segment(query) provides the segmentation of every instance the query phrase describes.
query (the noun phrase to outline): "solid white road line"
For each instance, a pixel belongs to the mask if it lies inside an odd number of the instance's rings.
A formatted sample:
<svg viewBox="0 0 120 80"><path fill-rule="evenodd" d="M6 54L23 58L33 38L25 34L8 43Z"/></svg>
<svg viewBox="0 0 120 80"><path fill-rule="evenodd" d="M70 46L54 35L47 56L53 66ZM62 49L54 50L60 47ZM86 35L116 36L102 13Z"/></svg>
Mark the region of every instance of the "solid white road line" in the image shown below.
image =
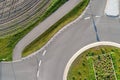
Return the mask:
<svg viewBox="0 0 120 80"><path fill-rule="evenodd" d="M83 19L85 19L86 20L91 18L89 17L87 17Z"/></svg>
<svg viewBox="0 0 120 80"><path fill-rule="evenodd" d="M42 62L40 59L39 64L39 68L41 66L41 62Z"/></svg>
<svg viewBox="0 0 120 80"><path fill-rule="evenodd" d="M42 55L43 57L45 55L47 51L45 49Z"/></svg>

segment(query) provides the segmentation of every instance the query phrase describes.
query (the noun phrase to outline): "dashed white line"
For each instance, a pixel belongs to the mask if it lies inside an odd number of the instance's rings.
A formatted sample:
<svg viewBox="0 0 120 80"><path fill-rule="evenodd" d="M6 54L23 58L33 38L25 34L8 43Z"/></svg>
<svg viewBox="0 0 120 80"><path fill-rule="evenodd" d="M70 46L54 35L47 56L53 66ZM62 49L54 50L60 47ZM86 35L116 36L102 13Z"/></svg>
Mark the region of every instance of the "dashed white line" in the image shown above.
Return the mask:
<svg viewBox="0 0 120 80"><path fill-rule="evenodd" d="M37 74L37 78L38 78L40 73L38 69Z"/></svg>
<svg viewBox="0 0 120 80"><path fill-rule="evenodd" d="M45 49L42 55L43 57L45 55L47 51Z"/></svg>
<svg viewBox="0 0 120 80"><path fill-rule="evenodd" d="M85 19L86 20L91 18L89 17L87 17L83 19Z"/></svg>
<svg viewBox="0 0 120 80"><path fill-rule="evenodd" d="M41 66L41 62L42 62L40 59L39 64L39 68Z"/></svg>
<svg viewBox="0 0 120 80"><path fill-rule="evenodd" d="M38 67L37 75L37 79L39 77L40 73L39 68ZM39 63L39 67L41 66L41 62L42 62L40 59Z"/></svg>

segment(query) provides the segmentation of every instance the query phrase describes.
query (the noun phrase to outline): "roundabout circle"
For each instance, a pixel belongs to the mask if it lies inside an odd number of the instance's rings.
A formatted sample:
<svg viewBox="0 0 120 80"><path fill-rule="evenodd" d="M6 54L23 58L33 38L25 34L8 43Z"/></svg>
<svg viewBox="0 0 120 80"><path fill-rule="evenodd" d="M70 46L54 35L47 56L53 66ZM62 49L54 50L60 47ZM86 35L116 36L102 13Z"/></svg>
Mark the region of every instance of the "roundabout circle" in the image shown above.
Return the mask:
<svg viewBox="0 0 120 80"><path fill-rule="evenodd" d="M63 80L70 80L68 78L68 74L72 65L74 62L78 57L79 56L86 51L91 49L92 48L98 47L101 46L111 46L115 48L120 48L120 44L113 42L106 41L102 41L100 42L96 42L88 45L82 48L74 54L68 62L65 68L63 76ZM95 74L96 75L95 70L95 67L93 70ZM76 80L74 76L74 79L71 80ZM94 65L91 66L94 67ZM106 52L105 55L107 54ZM116 74L115 77L116 79ZM113 61L112 64L113 65ZM95 75L95 79L96 77ZM100 57L101 57L101 56L100 55ZM112 66L112 67L113 67L114 66ZM114 70L114 69L113 68L113 70ZM97 71L96 70L96 72L97 72ZM114 72L115 74L115 71ZM97 78L98 78L98 77L97 76ZM80 78L80 80L81 80L81 79Z"/></svg>

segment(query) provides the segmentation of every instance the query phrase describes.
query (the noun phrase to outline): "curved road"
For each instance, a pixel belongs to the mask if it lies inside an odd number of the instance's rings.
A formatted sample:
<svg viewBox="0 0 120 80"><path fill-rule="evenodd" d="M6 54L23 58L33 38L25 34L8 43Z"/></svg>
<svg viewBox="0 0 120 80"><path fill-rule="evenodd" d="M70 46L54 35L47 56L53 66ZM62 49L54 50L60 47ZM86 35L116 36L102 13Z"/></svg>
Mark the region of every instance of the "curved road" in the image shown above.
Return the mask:
<svg viewBox="0 0 120 80"><path fill-rule="evenodd" d="M55 12L49 17L45 20L42 22L31 31L24 37L18 42L14 49L13 54L13 60L17 60L21 59L21 54L25 47L33 41L38 37L50 27L54 24L59 20L72 9L82 0L70 0L67 2Z"/></svg>
<svg viewBox="0 0 120 80"><path fill-rule="evenodd" d="M56 38L45 50L46 50L46 55L43 56L41 60L42 62L40 68L40 79L43 80L62 80L63 78L63 74L65 67L67 63L74 53L75 53L81 48L86 45L97 41L96 35L94 27L92 20L93 19L88 19L90 15L93 14L93 18L94 18L97 29L97 31L100 41L113 41L119 43L120 43L120 36L119 38L120 32L120 27L119 18L116 18L108 17L104 15L104 11L106 3L106 0L92 0L91 3L91 5L92 13L91 13L90 6L82 18L83 19L80 19L75 23L70 26L60 34Z"/></svg>
<svg viewBox="0 0 120 80"><path fill-rule="evenodd" d="M81 48L86 45L94 42L98 41L98 37L100 41L111 41L115 42L120 43L120 36L119 38L120 33L120 29L119 24L120 26L120 22L119 18L109 17L108 17L104 15L104 11L106 3L107 0L91 0L91 2L87 10L82 17L83 18L79 18L77 21L70 25L64 30L59 34L55 38L42 52L38 52L36 55L32 56L29 58L24 60L24 58L21 62L26 60L26 62L18 64L19 63L9 63L11 64L11 68L10 70L8 66L4 66L9 64L1 64L0 65L2 65L2 68L0 68L1 71L0 71L2 75L0 75L1 80L62 80L65 67L67 63L72 56L74 54ZM7 68L9 73L11 69L12 73L10 74L9 75L11 75L14 77L11 79L6 79L6 73L7 75L9 74L6 71ZM19 77L23 75L24 77ZM29 71L29 74L25 74L28 73ZM2 70L3 72L3 73L1 72ZM96 35L97 33L97 37ZM24 71L24 75L23 73ZM26 77L24 76L28 76ZM29 79L28 77L29 76Z"/></svg>

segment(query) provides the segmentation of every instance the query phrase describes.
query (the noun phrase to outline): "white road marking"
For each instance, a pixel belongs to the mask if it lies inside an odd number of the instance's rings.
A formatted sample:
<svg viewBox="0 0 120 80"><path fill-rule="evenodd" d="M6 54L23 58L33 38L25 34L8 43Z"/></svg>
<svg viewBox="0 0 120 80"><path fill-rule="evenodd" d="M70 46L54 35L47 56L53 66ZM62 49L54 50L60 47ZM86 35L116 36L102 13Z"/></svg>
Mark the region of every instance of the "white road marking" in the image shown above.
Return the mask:
<svg viewBox="0 0 120 80"><path fill-rule="evenodd" d="M97 18L102 17L100 16L94 16Z"/></svg>
<svg viewBox="0 0 120 80"><path fill-rule="evenodd" d="M47 51L45 49L42 55L43 57L45 55Z"/></svg>
<svg viewBox="0 0 120 80"><path fill-rule="evenodd" d="M41 62L42 62L40 59L39 64L39 68L41 66Z"/></svg>
<svg viewBox="0 0 120 80"><path fill-rule="evenodd" d="M40 73L38 69L37 73L37 77L39 77L39 73Z"/></svg>
<svg viewBox="0 0 120 80"><path fill-rule="evenodd" d="M86 20L91 18L89 17L87 17L83 19L85 19Z"/></svg>

